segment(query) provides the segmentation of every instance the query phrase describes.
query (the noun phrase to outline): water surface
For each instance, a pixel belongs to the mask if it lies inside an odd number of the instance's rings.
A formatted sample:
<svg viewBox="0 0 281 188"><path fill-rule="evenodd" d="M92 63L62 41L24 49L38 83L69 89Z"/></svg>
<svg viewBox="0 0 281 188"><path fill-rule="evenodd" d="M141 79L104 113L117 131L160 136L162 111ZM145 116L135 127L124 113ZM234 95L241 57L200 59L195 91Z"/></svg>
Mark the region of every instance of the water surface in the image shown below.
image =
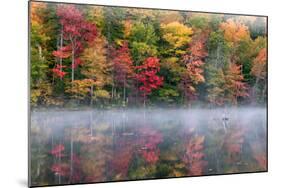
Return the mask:
<svg viewBox="0 0 281 188"><path fill-rule="evenodd" d="M266 109L260 108L227 108L223 109L163 109L145 110L141 109L121 110L86 110L82 111L54 110L32 112L31 117L31 179L32 185L51 185L58 184L100 182L107 181L172 177L248 172L265 171L267 167L266 143L267 127Z"/></svg>

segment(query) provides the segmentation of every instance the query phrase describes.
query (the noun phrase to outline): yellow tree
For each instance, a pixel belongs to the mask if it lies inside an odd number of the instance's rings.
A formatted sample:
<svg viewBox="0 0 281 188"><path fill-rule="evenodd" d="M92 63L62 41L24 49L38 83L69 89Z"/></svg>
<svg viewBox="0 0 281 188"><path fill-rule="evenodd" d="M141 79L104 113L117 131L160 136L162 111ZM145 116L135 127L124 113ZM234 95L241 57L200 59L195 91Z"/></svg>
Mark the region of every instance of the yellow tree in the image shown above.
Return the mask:
<svg viewBox="0 0 281 188"><path fill-rule="evenodd" d="M223 32L224 34L224 38L227 43L230 50L230 61L233 63L238 63L238 49L239 43L242 41L247 41L251 40L250 38L250 34L247 26L239 22L236 22L231 19L228 19L227 21L220 24L220 28ZM239 62L240 65L242 63L240 62Z"/></svg>
<svg viewBox="0 0 281 188"><path fill-rule="evenodd" d="M93 86L93 85L97 84L94 80L90 79L84 79L82 80L76 80L72 81L68 87L66 88L66 92L70 94L73 98L78 100L79 101L84 99L88 96L90 95L91 89Z"/></svg>
<svg viewBox="0 0 281 188"><path fill-rule="evenodd" d="M36 2L32 2L30 8L31 14L31 18L30 22L31 26L31 44L30 53L31 67L30 65L31 71L31 105L36 106L39 104L44 104L48 105L57 103L51 97L53 91L51 85L47 80L48 61L46 57L48 53L47 48L47 44L51 39L48 33L48 28L44 27L45 22L44 18L46 17L44 15L47 9L47 7L45 3Z"/></svg>
<svg viewBox="0 0 281 188"><path fill-rule="evenodd" d="M227 21L220 24L220 28L223 32L224 30L224 36L225 40L231 44L232 45L234 45L241 40L246 38L250 36L249 35L248 27L243 24L238 22L238 23L233 21L232 19L228 19Z"/></svg>
<svg viewBox="0 0 281 188"><path fill-rule="evenodd" d="M93 99L102 98L103 98L103 96L107 99L109 95L107 91L102 89L104 85L108 85L112 83L112 77L110 74L111 65L107 62L106 55L106 48L107 42L105 38L105 37L100 34L99 34L93 42L89 43L88 48L85 49L82 55L82 59L84 63L84 65L81 71L81 72L86 78L91 79L95 81L95 84L91 85L90 91L91 99L91 105L93 101ZM94 92L94 85L96 90ZM94 95L96 94L97 96Z"/></svg>
<svg viewBox="0 0 281 188"><path fill-rule="evenodd" d="M172 47L173 48L177 50L175 52L178 54L182 54L186 51L179 49L182 47L183 47L188 44L191 40L191 36L193 33L192 28L190 28L178 22L170 22L172 23L165 24L161 24L161 27L163 31L163 39L167 41Z"/></svg>

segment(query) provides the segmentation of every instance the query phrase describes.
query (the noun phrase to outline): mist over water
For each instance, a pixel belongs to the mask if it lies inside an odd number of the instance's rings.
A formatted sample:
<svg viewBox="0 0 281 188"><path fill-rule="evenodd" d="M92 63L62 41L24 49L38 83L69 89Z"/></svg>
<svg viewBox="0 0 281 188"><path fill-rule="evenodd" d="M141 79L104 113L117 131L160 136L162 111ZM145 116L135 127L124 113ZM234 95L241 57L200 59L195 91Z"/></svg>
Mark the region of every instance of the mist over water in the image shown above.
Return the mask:
<svg viewBox="0 0 281 188"><path fill-rule="evenodd" d="M148 121L151 125L155 125L171 121L176 122L180 122L186 126L192 125L193 121L217 121L217 123L223 123L226 117L227 124L234 126L234 124L240 124L244 126L252 126L256 120L260 124L266 126L266 109L262 108L229 108L225 109L221 108L215 109L127 109L105 110L85 110L79 111L59 110L38 111L32 112L31 117L32 122L44 122L45 125L52 127L58 127L83 125L86 126L92 124L96 124L92 121L97 121L111 124L114 120L115 126L121 126L125 121L128 126L133 126L139 124L137 123Z"/></svg>
<svg viewBox="0 0 281 188"><path fill-rule="evenodd" d="M64 182L98 182L112 180L121 180L151 178L201 175L245 172L264 171L267 167L266 149L267 143L267 113L265 108L244 108L194 109L127 109L105 110L88 110L78 111L62 110L32 111L31 116L31 139L32 181L34 185L43 183L50 184L56 184ZM79 173L79 178L75 179L74 173L75 168Z"/></svg>

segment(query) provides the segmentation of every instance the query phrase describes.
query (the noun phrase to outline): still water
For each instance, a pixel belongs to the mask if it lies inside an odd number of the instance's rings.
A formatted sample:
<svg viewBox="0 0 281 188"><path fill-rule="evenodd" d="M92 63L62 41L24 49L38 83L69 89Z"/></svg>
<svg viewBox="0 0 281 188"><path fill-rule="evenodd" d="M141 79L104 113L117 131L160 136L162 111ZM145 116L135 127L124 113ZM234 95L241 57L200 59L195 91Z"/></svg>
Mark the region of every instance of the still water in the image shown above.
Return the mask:
<svg viewBox="0 0 281 188"><path fill-rule="evenodd" d="M196 109L192 110L180 109L159 109L149 110L135 109L125 110L95 110L73 111L64 110L32 111L31 116L30 148L31 170L31 182L33 186L76 183L83 183L126 180L190 176L263 171L267 171L267 125L266 108L225 108L223 109Z"/></svg>

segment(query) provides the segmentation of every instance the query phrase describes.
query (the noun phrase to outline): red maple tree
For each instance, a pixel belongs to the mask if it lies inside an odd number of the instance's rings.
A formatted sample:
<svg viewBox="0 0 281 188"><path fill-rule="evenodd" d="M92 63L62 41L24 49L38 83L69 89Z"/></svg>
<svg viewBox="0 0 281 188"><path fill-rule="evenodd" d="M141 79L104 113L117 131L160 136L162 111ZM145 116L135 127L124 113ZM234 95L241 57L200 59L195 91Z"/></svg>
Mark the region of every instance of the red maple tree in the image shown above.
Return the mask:
<svg viewBox="0 0 281 188"><path fill-rule="evenodd" d="M62 27L63 38L66 42L65 46L61 46L58 50L53 52L53 56L64 59L70 57L72 62L71 65L71 70L72 70L71 74L72 82L74 79L74 69L83 62L77 57L83 50L85 42L90 42L94 40L97 34L97 30L95 25L91 23L86 21L81 11L73 5L59 5L57 9L57 15L59 18L60 23ZM59 78L62 77L66 74L60 74ZM57 70L56 74L59 73ZM60 71L61 73L61 68Z"/></svg>
<svg viewBox="0 0 281 188"><path fill-rule="evenodd" d="M137 71L136 75L136 79L140 84L138 88L140 92L143 97L144 101L144 104L145 106L146 98L150 93L151 95L152 90L159 88L163 83L163 77L158 76L157 74L160 70L160 68L159 59L155 57L149 57L144 61L143 65L137 66L135 67Z"/></svg>
<svg viewBox="0 0 281 188"><path fill-rule="evenodd" d="M114 80L116 85L123 88L123 99L125 102L126 94L126 88L127 88L129 84L128 82L129 78L132 78L134 74L133 63L129 50L127 42L123 42L120 48L118 49L113 49L112 54L113 60L112 58L113 66L113 70Z"/></svg>

